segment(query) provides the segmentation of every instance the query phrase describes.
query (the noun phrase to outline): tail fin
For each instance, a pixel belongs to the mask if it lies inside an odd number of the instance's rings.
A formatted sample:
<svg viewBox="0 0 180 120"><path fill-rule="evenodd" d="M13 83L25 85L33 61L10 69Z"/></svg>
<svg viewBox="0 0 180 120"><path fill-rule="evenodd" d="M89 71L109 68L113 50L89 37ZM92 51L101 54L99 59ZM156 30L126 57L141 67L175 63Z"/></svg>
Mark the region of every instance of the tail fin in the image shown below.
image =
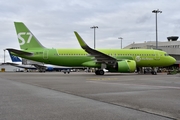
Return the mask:
<svg viewBox="0 0 180 120"><path fill-rule="evenodd" d="M9 52L10 57L13 63L14 62L21 62L22 60L18 57L13 55Z"/></svg>
<svg viewBox="0 0 180 120"><path fill-rule="evenodd" d="M14 22L14 23L16 30L17 35L21 50L22 49L26 49L27 51L27 49L36 48L44 48L44 47L36 38L31 32L24 24L25 23L19 22Z"/></svg>

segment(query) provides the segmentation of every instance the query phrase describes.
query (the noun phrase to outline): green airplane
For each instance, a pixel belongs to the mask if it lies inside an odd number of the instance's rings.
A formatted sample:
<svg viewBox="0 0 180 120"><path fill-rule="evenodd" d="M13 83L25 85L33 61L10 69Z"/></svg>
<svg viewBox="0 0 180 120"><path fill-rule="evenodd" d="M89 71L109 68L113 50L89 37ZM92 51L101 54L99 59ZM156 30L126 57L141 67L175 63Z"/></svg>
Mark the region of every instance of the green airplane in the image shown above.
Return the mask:
<svg viewBox="0 0 180 120"><path fill-rule="evenodd" d="M21 50L19 50L10 48L6 49L11 52L11 54L27 59L45 63L46 64L50 64L62 66L77 67L87 67L96 68L95 73L97 75L104 75L104 69L108 70L110 72L115 72L128 73L135 72L136 68L139 67L160 67L169 66L175 63L176 61L173 57L169 56L166 52L160 50L146 49L93 49L87 45L77 32L74 32L80 45L82 49L61 49L47 48L42 45L36 38L28 28L21 22L14 22L17 34L17 35Z"/></svg>

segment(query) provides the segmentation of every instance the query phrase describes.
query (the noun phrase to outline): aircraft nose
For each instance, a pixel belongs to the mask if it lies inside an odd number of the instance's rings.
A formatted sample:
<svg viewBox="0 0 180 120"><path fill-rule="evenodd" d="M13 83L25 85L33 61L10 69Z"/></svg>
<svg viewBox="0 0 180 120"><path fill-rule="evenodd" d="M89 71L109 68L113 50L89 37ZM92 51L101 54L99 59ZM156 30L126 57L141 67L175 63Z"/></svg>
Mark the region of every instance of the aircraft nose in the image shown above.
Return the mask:
<svg viewBox="0 0 180 120"><path fill-rule="evenodd" d="M176 60L174 57L172 57L170 58L171 64L175 64Z"/></svg>

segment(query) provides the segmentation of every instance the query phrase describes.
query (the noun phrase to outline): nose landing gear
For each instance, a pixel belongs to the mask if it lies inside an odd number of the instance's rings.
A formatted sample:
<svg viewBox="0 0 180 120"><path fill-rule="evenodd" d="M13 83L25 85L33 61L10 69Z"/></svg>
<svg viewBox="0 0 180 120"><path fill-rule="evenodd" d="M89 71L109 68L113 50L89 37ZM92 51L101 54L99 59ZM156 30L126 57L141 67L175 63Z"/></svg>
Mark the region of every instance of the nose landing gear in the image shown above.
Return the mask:
<svg viewBox="0 0 180 120"><path fill-rule="evenodd" d="M104 75L104 71L100 69L101 70L96 70L95 73L97 75Z"/></svg>

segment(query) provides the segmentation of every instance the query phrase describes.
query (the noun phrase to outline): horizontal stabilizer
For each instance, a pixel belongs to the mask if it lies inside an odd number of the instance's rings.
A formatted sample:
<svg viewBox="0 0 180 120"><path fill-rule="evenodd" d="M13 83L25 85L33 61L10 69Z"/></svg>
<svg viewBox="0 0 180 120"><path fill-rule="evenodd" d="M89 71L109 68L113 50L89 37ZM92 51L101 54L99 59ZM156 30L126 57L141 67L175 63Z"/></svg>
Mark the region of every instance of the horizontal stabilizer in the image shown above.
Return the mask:
<svg viewBox="0 0 180 120"><path fill-rule="evenodd" d="M18 55L25 55L30 56L34 54L30 52L27 52L15 49L9 48L5 50L9 50L7 51L12 52Z"/></svg>

